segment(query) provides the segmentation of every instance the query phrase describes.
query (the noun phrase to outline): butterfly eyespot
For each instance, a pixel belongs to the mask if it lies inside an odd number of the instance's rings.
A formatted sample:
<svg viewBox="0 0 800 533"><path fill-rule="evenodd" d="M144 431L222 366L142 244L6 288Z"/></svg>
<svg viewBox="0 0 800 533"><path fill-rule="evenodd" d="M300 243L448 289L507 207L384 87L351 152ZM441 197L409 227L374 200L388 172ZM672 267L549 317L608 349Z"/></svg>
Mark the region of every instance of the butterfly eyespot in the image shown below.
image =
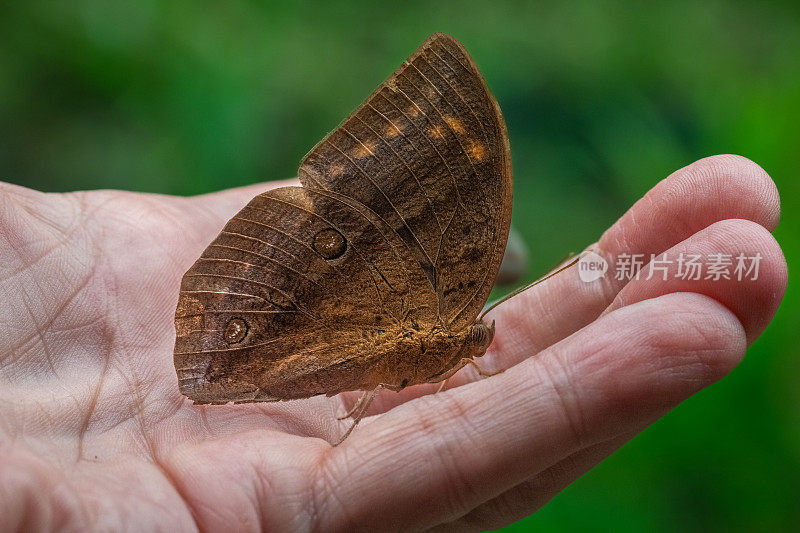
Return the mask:
<svg viewBox="0 0 800 533"><path fill-rule="evenodd" d="M327 228L320 231L314 236L313 243L314 250L327 260L331 260L336 259L342 256L346 250L347 244L346 240L340 232L332 228Z"/></svg>
<svg viewBox="0 0 800 533"><path fill-rule="evenodd" d="M224 331L224 340L229 344L235 344L241 342L246 336L249 328L247 323L243 320L239 318L233 318L228 323Z"/></svg>

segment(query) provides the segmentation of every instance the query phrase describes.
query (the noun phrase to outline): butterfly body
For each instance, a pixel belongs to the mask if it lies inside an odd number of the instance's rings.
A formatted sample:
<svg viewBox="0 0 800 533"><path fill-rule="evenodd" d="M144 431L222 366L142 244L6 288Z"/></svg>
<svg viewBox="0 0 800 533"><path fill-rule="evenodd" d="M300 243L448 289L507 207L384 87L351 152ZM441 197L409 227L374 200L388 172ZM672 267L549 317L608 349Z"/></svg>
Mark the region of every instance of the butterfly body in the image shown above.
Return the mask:
<svg viewBox="0 0 800 533"><path fill-rule="evenodd" d="M306 156L298 172L302 186L273 189L258 195L233 218L183 277L176 315L175 363L181 392L198 403L216 403L287 400L354 390L393 389L445 379L465 361L484 354L494 335L494 329L477 318L492 288L505 248L511 216L511 171L508 141L501 113L470 56L459 42L447 35L434 34L346 120Z"/></svg>

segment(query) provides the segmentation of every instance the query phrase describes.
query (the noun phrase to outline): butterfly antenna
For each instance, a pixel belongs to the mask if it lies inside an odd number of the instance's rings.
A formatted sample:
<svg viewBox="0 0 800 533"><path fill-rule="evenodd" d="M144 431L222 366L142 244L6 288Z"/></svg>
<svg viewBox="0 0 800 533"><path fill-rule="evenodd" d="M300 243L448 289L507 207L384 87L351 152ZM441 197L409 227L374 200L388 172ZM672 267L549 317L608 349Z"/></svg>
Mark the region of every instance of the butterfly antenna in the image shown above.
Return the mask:
<svg viewBox="0 0 800 533"><path fill-rule="evenodd" d="M583 255L582 253L575 257L566 265L559 267L542 277L524 286L518 288L494 302L479 315L478 320L482 320L485 315L500 304L538 284L543 282L552 277L558 274L577 263ZM566 258L562 260L559 264L563 263L564 260L570 258L573 254L568 254Z"/></svg>

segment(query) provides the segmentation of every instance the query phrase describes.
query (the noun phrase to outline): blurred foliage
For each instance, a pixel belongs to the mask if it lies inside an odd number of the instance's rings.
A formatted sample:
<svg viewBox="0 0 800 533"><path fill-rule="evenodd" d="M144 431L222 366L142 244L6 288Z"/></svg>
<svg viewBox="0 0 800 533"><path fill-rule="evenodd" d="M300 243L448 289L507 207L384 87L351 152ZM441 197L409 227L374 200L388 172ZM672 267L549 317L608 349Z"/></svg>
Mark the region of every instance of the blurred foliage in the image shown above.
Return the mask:
<svg viewBox="0 0 800 533"><path fill-rule="evenodd" d="M591 2L532 4L520 2L396 2L389 7L377 2L328 3L140 1L107 0L103 2L4 2L0 19L0 171L2 179L49 191L105 187L177 194L193 194L293 175L302 156L371 92L430 33L441 30L457 36L473 54L504 110L510 133L515 171L514 223L533 251L530 279L546 271L568 252L581 250L662 177L702 156L727 152L742 154L760 163L774 177L782 194L784 217L776 235L790 259L798 255L800 72L800 12L794 3L692 2ZM729 378L690 399L577 482L537 514L509 528L540 530L690 531L794 529L800 522L800 364L794 349L800 302L793 271L788 295L775 321Z"/></svg>

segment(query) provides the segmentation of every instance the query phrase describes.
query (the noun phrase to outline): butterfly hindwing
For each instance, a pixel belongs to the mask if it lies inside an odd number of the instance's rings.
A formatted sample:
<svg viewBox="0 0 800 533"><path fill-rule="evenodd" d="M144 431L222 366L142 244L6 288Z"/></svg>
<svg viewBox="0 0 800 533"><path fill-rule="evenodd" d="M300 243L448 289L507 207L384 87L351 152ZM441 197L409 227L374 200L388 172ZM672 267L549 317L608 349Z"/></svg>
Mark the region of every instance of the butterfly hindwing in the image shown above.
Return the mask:
<svg viewBox="0 0 800 533"><path fill-rule="evenodd" d="M404 320L430 321L435 312L426 306L426 284L418 272L405 267L413 259L406 254L402 241L373 213L350 198L334 192L287 186L258 195L231 220L184 277L176 320L177 335L175 360L182 388L198 401L244 401L258 393L260 400L327 393L336 387L358 386L360 373L371 365L370 357L361 357L353 363L352 353L375 354L374 345L397 334ZM225 332L231 320L241 321L247 331L242 340L231 343ZM214 385L222 381L229 385L227 389Z"/></svg>

